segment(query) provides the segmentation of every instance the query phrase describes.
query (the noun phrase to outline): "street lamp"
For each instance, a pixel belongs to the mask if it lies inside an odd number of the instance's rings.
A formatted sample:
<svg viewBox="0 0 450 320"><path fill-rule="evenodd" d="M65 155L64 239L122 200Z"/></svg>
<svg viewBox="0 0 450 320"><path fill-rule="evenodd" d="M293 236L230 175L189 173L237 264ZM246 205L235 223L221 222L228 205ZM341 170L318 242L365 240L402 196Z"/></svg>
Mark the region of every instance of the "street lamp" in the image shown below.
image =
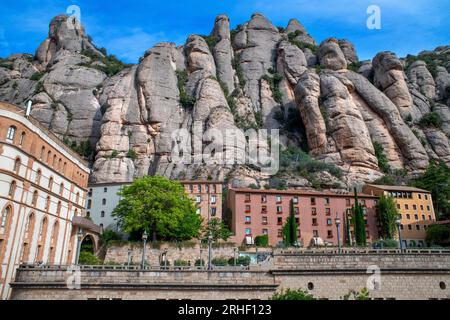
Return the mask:
<svg viewBox="0 0 450 320"><path fill-rule="evenodd" d="M335 221L337 229L338 246L338 251L340 255L341 252L341 245L340 232L341 220L339 216L339 214L337 214Z"/></svg>
<svg viewBox="0 0 450 320"><path fill-rule="evenodd" d="M203 251L202 247L201 249L200 247L200 267L203 268L204 267L203 263L204 265L202 257Z"/></svg>
<svg viewBox="0 0 450 320"><path fill-rule="evenodd" d="M239 248L236 248L235 246L234 251L234 267L238 266L237 265L237 255Z"/></svg>
<svg viewBox="0 0 450 320"><path fill-rule="evenodd" d="M166 249L163 251L163 256L164 268L166 271L167 267L167 257L168 249Z"/></svg>
<svg viewBox="0 0 450 320"><path fill-rule="evenodd" d="M79 228L77 234L78 243L77 248L76 260L75 264L78 265L79 263L80 256L81 250L81 244L83 240L84 236L84 234L82 228Z"/></svg>
<svg viewBox="0 0 450 320"><path fill-rule="evenodd" d="M401 233L402 220L401 217L398 217L397 221L396 219L396 223L398 231L400 247L400 250L403 251L403 242L402 238Z"/></svg>
<svg viewBox="0 0 450 320"><path fill-rule="evenodd" d="M212 243L213 239L212 232L210 232L208 236L208 270L211 271L212 269Z"/></svg>
<svg viewBox="0 0 450 320"><path fill-rule="evenodd" d="M131 262L131 256L132 252L131 248L128 248L127 253L128 254L127 267L130 268Z"/></svg>
<svg viewBox="0 0 450 320"><path fill-rule="evenodd" d="M148 235L146 231L145 230L142 236L143 244L142 258L141 265L142 270L143 269L145 269L145 259L146 249L146 245L148 237Z"/></svg>

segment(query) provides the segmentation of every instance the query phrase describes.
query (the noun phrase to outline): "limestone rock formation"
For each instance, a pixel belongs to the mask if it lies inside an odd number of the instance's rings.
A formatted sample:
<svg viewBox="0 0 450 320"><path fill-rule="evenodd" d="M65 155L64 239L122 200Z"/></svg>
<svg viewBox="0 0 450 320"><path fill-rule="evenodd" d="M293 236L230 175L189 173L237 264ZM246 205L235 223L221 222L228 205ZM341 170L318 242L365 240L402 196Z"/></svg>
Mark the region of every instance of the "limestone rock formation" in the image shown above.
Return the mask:
<svg viewBox="0 0 450 320"><path fill-rule="evenodd" d="M38 48L35 55L17 54L0 60L0 99L23 106L31 99L33 103L33 116L89 160L93 168L92 183L128 182L148 174L161 174L173 179L217 179L229 181L239 186L268 185L273 177L246 163L247 143L255 143L255 137L243 135L246 129L279 129L281 146L297 149L301 148L317 161L321 161L340 170L341 175L324 171L306 175L291 169L282 169L276 178L294 186L310 187L318 183L327 188L346 188L384 176L375 151L382 149L392 169L407 169L411 176L423 172L432 159L450 163L450 103L449 46L444 46L402 60L390 52L381 52L371 61L360 62L354 45L348 40L327 39L319 45L297 19L290 20L286 28L277 28L262 14L254 14L248 22L230 31L230 19L225 15L218 16L209 36L190 35L185 44L160 43L147 50L137 65L125 65L94 45L82 26L77 21L62 15L51 20L49 35ZM232 137L219 146L219 136L227 137L230 131ZM270 142L258 144L259 150L268 150ZM437 117L440 123L430 123L427 119ZM180 151L176 146L186 148Z"/></svg>

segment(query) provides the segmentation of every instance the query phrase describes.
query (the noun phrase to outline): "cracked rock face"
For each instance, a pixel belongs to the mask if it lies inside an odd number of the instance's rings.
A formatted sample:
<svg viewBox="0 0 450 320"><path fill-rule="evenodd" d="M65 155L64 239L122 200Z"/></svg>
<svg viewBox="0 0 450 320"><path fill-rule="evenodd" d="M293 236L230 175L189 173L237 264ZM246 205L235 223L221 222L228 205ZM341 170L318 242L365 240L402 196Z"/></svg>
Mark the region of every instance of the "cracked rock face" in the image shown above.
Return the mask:
<svg viewBox="0 0 450 320"><path fill-rule="evenodd" d="M235 165L225 162L233 156L244 160L246 140L244 134L237 134L219 148L212 133L224 134L228 130L256 128L279 129L281 145L305 149L315 159L335 165L343 170L345 176L337 178L324 171L315 176L324 187L357 185L383 176L375 151L375 145L381 146L392 169L407 169L410 174L423 173L432 159L450 163L450 77L444 57L449 52L448 45L426 53L440 59L440 64L431 68L426 59L400 60L392 52L380 52L373 60L360 63L354 45L348 40L327 39L319 45L297 19L290 20L286 28L277 28L262 14L254 14L249 21L230 31L230 19L225 15L217 16L210 36L191 35L181 47L171 43L160 43L148 49L138 64L124 67L113 73L108 72L108 56L94 45L82 26L64 16L55 17L50 24L49 34L36 51L35 56L18 54L0 60L0 99L23 107L29 99L33 101L33 116L61 138L73 142L90 142L95 151L90 160L93 168L92 183L128 182L148 174L160 174L172 179L226 179L238 186L267 185L270 177L244 164ZM280 177L292 185L309 187L313 185L295 172L284 172ZM185 139L190 162L181 161L174 152L174 144ZM420 120L432 111L443 123L439 128L422 125ZM358 73L348 70L360 65ZM205 163L204 154L211 156Z"/></svg>

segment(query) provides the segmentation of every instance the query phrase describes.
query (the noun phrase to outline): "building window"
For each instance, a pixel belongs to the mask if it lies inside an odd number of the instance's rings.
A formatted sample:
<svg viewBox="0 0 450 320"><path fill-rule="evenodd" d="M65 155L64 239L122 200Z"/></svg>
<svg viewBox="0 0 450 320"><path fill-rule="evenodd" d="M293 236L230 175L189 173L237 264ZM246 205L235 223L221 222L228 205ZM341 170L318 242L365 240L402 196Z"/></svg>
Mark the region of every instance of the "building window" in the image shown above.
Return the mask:
<svg viewBox="0 0 450 320"><path fill-rule="evenodd" d="M104 218L105 216L105 211L102 211L101 214L101 218Z"/></svg>
<svg viewBox="0 0 450 320"><path fill-rule="evenodd" d="M416 229L417 231L421 231L421 229L420 225L416 225Z"/></svg>
<svg viewBox="0 0 450 320"><path fill-rule="evenodd" d="M283 231L279 229L278 232L278 238L283 238Z"/></svg>
<svg viewBox="0 0 450 320"><path fill-rule="evenodd" d="M316 198L311 198L311 205L314 206L316 205Z"/></svg>
<svg viewBox="0 0 450 320"><path fill-rule="evenodd" d="M420 194L418 194L418 198L421 200L422 199L422 195Z"/></svg>
<svg viewBox="0 0 450 320"><path fill-rule="evenodd" d="M278 217L277 219L277 223L279 226L283 225L283 218L282 217Z"/></svg>
<svg viewBox="0 0 450 320"><path fill-rule="evenodd" d="M90 198L87 203L87 209L91 209L92 207L92 201Z"/></svg>
<svg viewBox="0 0 450 320"><path fill-rule="evenodd" d="M300 225L300 219L299 218L295 218L295 221L297 225Z"/></svg>
<svg viewBox="0 0 450 320"><path fill-rule="evenodd" d="M325 211L326 211L326 215L329 216L331 215L331 208L326 208Z"/></svg>
<svg viewBox="0 0 450 320"><path fill-rule="evenodd" d="M79 204L80 200L80 194L81 193L77 192L76 197L76 202L75 200L76 204ZM104 205L106 205L106 199L104 199L105 201L104 200Z"/></svg>
<svg viewBox="0 0 450 320"><path fill-rule="evenodd" d="M425 195L425 200L428 200L428 195Z"/></svg>
<svg viewBox="0 0 450 320"><path fill-rule="evenodd" d="M14 139L17 128L14 126L10 126L12 127L9 127L7 134L7 140L10 140L12 142Z"/></svg>
<svg viewBox="0 0 450 320"><path fill-rule="evenodd" d="M296 204L300 203L299 202L299 198L298 197L294 197L293 199L293 203Z"/></svg>
<svg viewBox="0 0 450 320"><path fill-rule="evenodd" d="M251 195L247 194L245 196L245 202L248 202L246 203L251 202Z"/></svg>
<svg viewBox="0 0 450 320"><path fill-rule="evenodd" d="M262 197L261 195L261 202L263 203L267 203L267 196L263 195Z"/></svg>
<svg viewBox="0 0 450 320"><path fill-rule="evenodd" d="M57 215L60 215L61 213L62 205L61 201L59 201L57 207Z"/></svg>
<svg viewBox="0 0 450 320"><path fill-rule="evenodd" d="M6 227L6 224L8 220L8 218L12 210L10 206L8 206L4 209L0 222L0 228L2 228L2 229Z"/></svg>
<svg viewBox="0 0 450 320"><path fill-rule="evenodd" d="M313 236L314 238L318 238L319 236L318 230L313 230Z"/></svg>
<svg viewBox="0 0 450 320"><path fill-rule="evenodd" d="M327 219L327 226L332 226L333 224L332 219Z"/></svg>
<svg viewBox="0 0 450 320"><path fill-rule="evenodd" d="M424 206L422 204L420 207L421 211L424 211Z"/></svg>
<svg viewBox="0 0 450 320"><path fill-rule="evenodd" d="M313 218L312 221L312 225L314 226L318 226L318 220L315 218Z"/></svg>
<svg viewBox="0 0 450 320"><path fill-rule="evenodd" d="M9 194L8 192L9 197L14 198L15 192L16 192L16 188L17 186L16 181L12 181L10 185Z"/></svg>
<svg viewBox="0 0 450 320"><path fill-rule="evenodd" d="M406 217L407 220L410 220L411 218L410 214L407 214Z"/></svg>
<svg viewBox="0 0 450 320"><path fill-rule="evenodd" d="M429 206L427 206L427 210L428 212L431 211L431 207Z"/></svg>
<svg viewBox="0 0 450 320"><path fill-rule="evenodd" d="M63 166L63 174L66 174L67 165L66 161Z"/></svg>
<svg viewBox="0 0 450 320"><path fill-rule="evenodd" d="M330 205L330 199L329 198L325 198L325 205L328 206Z"/></svg>
<svg viewBox="0 0 450 320"><path fill-rule="evenodd" d="M217 202L217 197L216 196L212 196L211 199L211 204L216 204Z"/></svg>
<svg viewBox="0 0 450 320"><path fill-rule="evenodd" d="M415 216L415 220L419 220L419 216L416 214Z"/></svg>
<svg viewBox="0 0 450 320"><path fill-rule="evenodd" d="M202 201L202 197L198 195L196 198L197 205L198 203L199 205Z"/></svg>
<svg viewBox="0 0 450 320"><path fill-rule="evenodd" d="M54 181L52 176L49 180L48 187L49 190L52 191L52 189Z"/></svg>
<svg viewBox="0 0 450 320"><path fill-rule="evenodd" d="M108 192L108 188L106 186L104 189L104 193L107 193Z"/></svg>
<svg viewBox="0 0 450 320"><path fill-rule="evenodd" d="M282 197L280 196L276 196L276 202L278 203L282 203Z"/></svg>
<svg viewBox="0 0 450 320"><path fill-rule="evenodd" d="M417 205L413 205L413 210L417 211L415 210L417 210Z"/></svg>
<svg viewBox="0 0 450 320"><path fill-rule="evenodd" d="M282 214L283 212L283 207L279 206L277 206L277 212L278 214Z"/></svg>
<svg viewBox="0 0 450 320"><path fill-rule="evenodd" d="M55 168L57 163L57 157L55 154L53 157L52 167Z"/></svg>
<svg viewBox="0 0 450 320"><path fill-rule="evenodd" d="M351 200L350 199L346 199L346 206L349 207L351 206Z"/></svg>
<svg viewBox="0 0 450 320"><path fill-rule="evenodd" d="M262 214L267 214L267 206L262 206Z"/></svg>
<svg viewBox="0 0 450 320"><path fill-rule="evenodd" d="M61 183L60 188L60 196L63 196L64 192L64 185L65 184Z"/></svg>
<svg viewBox="0 0 450 320"><path fill-rule="evenodd" d="M333 238L333 231L329 230L328 230L327 234L328 233L327 235L329 239Z"/></svg>
<svg viewBox="0 0 450 320"><path fill-rule="evenodd" d="M32 206L37 206L38 196L38 192L36 191L34 191L32 199Z"/></svg>
<svg viewBox="0 0 450 320"><path fill-rule="evenodd" d="M202 188L200 184L197 186L197 189L200 194L202 192Z"/></svg>
<svg viewBox="0 0 450 320"><path fill-rule="evenodd" d="M246 213L250 213L251 211L251 206L250 205L246 205L245 213L246 211Z"/></svg>
<svg viewBox="0 0 450 320"><path fill-rule="evenodd" d="M251 216L246 216L245 219L245 224L251 224L252 220Z"/></svg>
<svg viewBox="0 0 450 320"><path fill-rule="evenodd" d="M197 208L196 211L197 215L201 215L201 208Z"/></svg>
<svg viewBox="0 0 450 320"><path fill-rule="evenodd" d="M188 187L189 189L189 193L191 193L191 195L194 191L193 190L193 185L189 185Z"/></svg>
<svg viewBox="0 0 450 320"><path fill-rule="evenodd" d="M208 193L209 193L209 189L210 191L209 186L210 185L205 185L205 192Z"/></svg>
<svg viewBox="0 0 450 320"><path fill-rule="evenodd" d="M411 231L412 231L412 225L408 225L408 230Z"/></svg>
<svg viewBox="0 0 450 320"><path fill-rule="evenodd" d="M312 208L312 215L315 216L317 215L317 209L316 208Z"/></svg>
<svg viewBox="0 0 450 320"><path fill-rule="evenodd" d="M45 148L44 145L41 149L40 158L40 160L43 160L45 152Z"/></svg>
<svg viewBox="0 0 450 320"><path fill-rule="evenodd" d="M108 200L104 199L102 201L102 205L105 206L107 201ZM78 195L79 197L79 194Z"/></svg>
<svg viewBox="0 0 450 320"><path fill-rule="evenodd" d="M45 209L47 212L50 208L51 198L48 196L46 200Z"/></svg>
<svg viewBox="0 0 450 320"><path fill-rule="evenodd" d="M48 151L47 155L46 162L49 163L51 159L51 151Z"/></svg>
<svg viewBox="0 0 450 320"><path fill-rule="evenodd" d="M245 232L246 236L251 236L252 234L252 229L248 228L246 228Z"/></svg>
<svg viewBox="0 0 450 320"><path fill-rule="evenodd" d="M211 215L212 217L216 217L217 213L217 208L211 208Z"/></svg>
<svg viewBox="0 0 450 320"><path fill-rule="evenodd" d="M295 215L299 215L300 213L300 209L297 207L294 208Z"/></svg>
<svg viewBox="0 0 450 320"><path fill-rule="evenodd" d="M264 234L262 235L268 235L269 234L269 230L267 229L263 229L262 233Z"/></svg>
<svg viewBox="0 0 450 320"><path fill-rule="evenodd" d="M62 159L59 159L58 166L58 171L60 171L62 166Z"/></svg>
<svg viewBox="0 0 450 320"><path fill-rule="evenodd" d="M426 220L426 216L424 215L422 215L422 220L426 221L424 220Z"/></svg>
<svg viewBox="0 0 450 320"><path fill-rule="evenodd" d="M25 142L26 134L25 132L22 132L20 137L19 144L21 146L23 146L24 142Z"/></svg>
<svg viewBox="0 0 450 320"><path fill-rule="evenodd" d="M405 206L406 211L407 210L409 210L409 205L407 203Z"/></svg>
<svg viewBox="0 0 450 320"><path fill-rule="evenodd" d="M268 225L268 217L262 217L262 224L264 225Z"/></svg>
<svg viewBox="0 0 450 320"><path fill-rule="evenodd" d="M21 165L21 161L20 158L16 158L15 163L14 161L14 166L13 171L17 174L19 174L20 169Z"/></svg>

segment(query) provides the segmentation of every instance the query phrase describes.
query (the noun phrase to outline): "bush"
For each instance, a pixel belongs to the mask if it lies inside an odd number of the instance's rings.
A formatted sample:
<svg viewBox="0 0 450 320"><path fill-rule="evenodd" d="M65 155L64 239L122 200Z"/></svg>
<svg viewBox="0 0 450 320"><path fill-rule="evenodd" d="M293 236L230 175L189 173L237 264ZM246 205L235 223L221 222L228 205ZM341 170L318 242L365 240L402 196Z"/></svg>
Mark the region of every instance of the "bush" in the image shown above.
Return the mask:
<svg viewBox="0 0 450 320"><path fill-rule="evenodd" d="M100 265L102 264L100 259L97 256L90 252L82 251L81 253L80 251L79 264L82 265L94 265L92 266Z"/></svg>
<svg viewBox="0 0 450 320"><path fill-rule="evenodd" d="M103 72L110 77L115 75L130 65L124 63L117 59L117 57L113 55L103 57L99 55L95 52L89 49L81 51L81 54L87 57L91 58L92 62L89 64L83 64L83 66L90 67L94 68ZM100 62L104 65L92 65L96 61Z"/></svg>
<svg viewBox="0 0 450 320"><path fill-rule="evenodd" d="M189 262L184 260L179 259L174 262L174 266L179 267L185 267L189 266Z"/></svg>
<svg viewBox="0 0 450 320"><path fill-rule="evenodd" d="M354 72L358 73L358 72L362 65L362 62L354 62L348 65L348 70L354 71Z"/></svg>
<svg viewBox="0 0 450 320"><path fill-rule="evenodd" d="M450 227L443 225L431 225L427 230L427 236L426 240L429 245L434 246L450 246Z"/></svg>
<svg viewBox="0 0 450 320"><path fill-rule="evenodd" d="M255 245L258 247L269 247L269 236L267 235L263 235L261 236L257 236L255 239Z"/></svg>
<svg viewBox="0 0 450 320"><path fill-rule="evenodd" d="M282 102L282 94L279 88L279 84L283 79L282 75L278 73L274 73L272 77L268 75L263 76L262 79L263 80L267 81L269 85L272 92L273 97L276 102L281 104Z"/></svg>
<svg viewBox="0 0 450 320"><path fill-rule="evenodd" d="M102 239L103 244L108 245L114 241L118 241L122 240L122 239L121 235L116 232L112 230L105 230L101 236L101 241Z"/></svg>
<svg viewBox="0 0 450 320"><path fill-rule="evenodd" d="M373 144L375 151L376 156L378 160L378 164L380 169L385 173L389 173L391 169L389 163L389 161L384 151L384 150L383 146L379 143L378 142L374 142Z"/></svg>
<svg viewBox="0 0 450 320"><path fill-rule="evenodd" d="M37 72L33 74L30 78L30 80L35 81L39 81L45 74L45 72Z"/></svg>
<svg viewBox="0 0 450 320"><path fill-rule="evenodd" d="M381 249L383 248L388 249L392 249L399 248L399 242L395 240L387 239L389 240L378 241L374 243L374 247L380 248Z"/></svg>
<svg viewBox="0 0 450 320"><path fill-rule="evenodd" d="M220 257L212 259L212 264L215 266L227 266L228 264L228 259L224 257Z"/></svg>
<svg viewBox="0 0 450 320"><path fill-rule="evenodd" d="M296 38L300 35L304 34L302 31L298 30L292 33L289 33L288 38L290 43L297 46L298 48L302 50L307 48L311 50L314 54L317 52L317 46L311 44L296 40Z"/></svg>
<svg viewBox="0 0 450 320"><path fill-rule="evenodd" d="M195 262L195 266L198 267L205 267L206 265L204 260L202 259L197 259Z"/></svg>
<svg viewBox="0 0 450 320"><path fill-rule="evenodd" d="M440 117L437 113L433 112L431 112L423 116L419 123L422 127L430 127L441 128L442 126L442 121Z"/></svg>
<svg viewBox="0 0 450 320"><path fill-rule="evenodd" d="M178 86L180 97L180 102L184 109L192 109L196 103L196 99L188 94L186 91L186 87L185 87L188 80L188 74L186 70L181 71L177 70L176 72L178 81Z"/></svg>
<svg viewBox="0 0 450 320"><path fill-rule="evenodd" d="M249 266L251 263L251 258L248 256L240 256L242 257L238 257L236 263L237 266ZM234 266L234 258L230 258L232 259L229 259L229 264L230 266Z"/></svg>
<svg viewBox="0 0 450 320"><path fill-rule="evenodd" d="M294 290L288 289L285 291L281 291L280 293L276 293L270 300L277 301L284 301L305 300L309 300L309 301L313 300L317 300L314 296L310 294L306 291L300 290Z"/></svg>
<svg viewBox="0 0 450 320"><path fill-rule="evenodd" d="M129 158L133 160L136 160L137 159L137 155L136 151L135 151L132 149L130 149L127 154L127 158Z"/></svg>

